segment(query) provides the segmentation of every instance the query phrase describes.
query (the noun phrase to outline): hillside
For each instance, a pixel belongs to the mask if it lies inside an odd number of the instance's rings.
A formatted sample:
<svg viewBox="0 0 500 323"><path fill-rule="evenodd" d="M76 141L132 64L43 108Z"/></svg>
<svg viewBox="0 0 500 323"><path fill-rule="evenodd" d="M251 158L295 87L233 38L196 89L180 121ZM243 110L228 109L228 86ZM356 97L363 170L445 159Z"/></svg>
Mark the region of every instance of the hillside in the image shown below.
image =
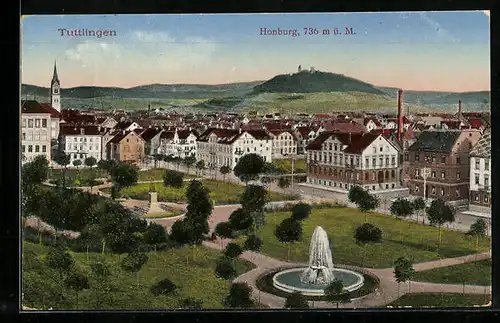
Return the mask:
<svg viewBox="0 0 500 323"><path fill-rule="evenodd" d="M266 92L271 93L307 93L330 92L357 92L377 94L382 95L386 95L386 93L365 82L339 74L317 71L315 72L304 71L288 75L278 75L268 81L254 87L254 93L262 93Z"/></svg>
<svg viewBox="0 0 500 323"><path fill-rule="evenodd" d="M460 92L452 92L430 91L420 91L404 90L404 102L415 104L421 104L434 106L437 105L457 105L460 99L464 105L480 106L485 104L489 106L490 100L490 91ZM384 87L376 87L380 90L392 95L397 92L398 88Z"/></svg>

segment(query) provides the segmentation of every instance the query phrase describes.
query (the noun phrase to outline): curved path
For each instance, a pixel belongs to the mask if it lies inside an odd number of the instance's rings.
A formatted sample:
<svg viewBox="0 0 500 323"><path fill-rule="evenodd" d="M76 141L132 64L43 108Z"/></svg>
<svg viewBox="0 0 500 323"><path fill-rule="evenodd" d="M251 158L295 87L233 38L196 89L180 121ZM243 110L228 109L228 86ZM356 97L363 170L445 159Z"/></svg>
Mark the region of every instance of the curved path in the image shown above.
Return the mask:
<svg viewBox="0 0 500 323"><path fill-rule="evenodd" d="M395 280L392 268L377 269L371 268L362 268L380 278L380 284L376 292L346 304L339 305L344 308L361 308L380 307L395 301L404 294L409 293L458 293L477 294L491 294L491 286L466 285L456 284L442 284L423 282L409 282L400 284L398 293L398 284ZM291 265L292 264L252 251L245 251L239 257L255 264L256 268L237 277L233 282L246 282L252 289L252 296L261 303L272 308L284 308L285 299L281 297L260 291L255 284L256 280L263 274L274 268ZM453 258L449 258L414 264L415 271L421 271L472 262L491 258L491 251L482 253ZM239 207L239 205L226 205L215 207L209 222L211 232L217 224L228 220L231 213ZM204 241L203 246L219 250L223 250L232 239L218 239L214 242ZM171 225L179 219L154 219L150 220L165 226L168 231ZM336 304L321 301L309 303L316 308L336 308Z"/></svg>

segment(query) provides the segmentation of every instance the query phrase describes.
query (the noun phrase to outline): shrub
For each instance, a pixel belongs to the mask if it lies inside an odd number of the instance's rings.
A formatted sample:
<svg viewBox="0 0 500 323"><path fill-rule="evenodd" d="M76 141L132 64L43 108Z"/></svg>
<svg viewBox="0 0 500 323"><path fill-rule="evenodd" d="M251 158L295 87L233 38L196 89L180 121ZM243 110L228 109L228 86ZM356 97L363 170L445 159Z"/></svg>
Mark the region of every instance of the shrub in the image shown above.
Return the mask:
<svg viewBox="0 0 500 323"><path fill-rule="evenodd" d="M161 295L168 295L174 293L177 289L177 287L171 280L167 279L163 279L152 286L150 290L152 294L156 296Z"/></svg>

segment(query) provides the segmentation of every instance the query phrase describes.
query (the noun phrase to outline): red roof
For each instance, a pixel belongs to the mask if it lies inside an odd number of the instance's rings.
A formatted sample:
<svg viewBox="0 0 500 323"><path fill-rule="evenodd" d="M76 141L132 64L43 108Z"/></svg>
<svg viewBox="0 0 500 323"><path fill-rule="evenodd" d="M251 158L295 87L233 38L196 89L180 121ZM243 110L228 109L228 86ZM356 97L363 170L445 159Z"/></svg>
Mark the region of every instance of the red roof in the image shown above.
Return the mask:
<svg viewBox="0 0 500 323"><path fill-rule="evenodd" d="M380 136L380 134L372 133L338 133L329 131L325 131L320 134L317 138L306 147L307 150L321 150L323 143L329 138L333 136L345 145L348 145L344 150L345 153L359 154L371 144L374 140Z"/></svg>
<svg viewBox="0 0 500 323"><path fill-rule="evenodd" d="M95 136L103 134L106 130L97 126L84 126L78 127L70 125L61 125L59 133L61 135L84 135Z"/></svg>
<svg viewBox="0 0 500 323"><path fill-rule="evenodd" d="M471 119L473 120L469 120L469 122L472 128L480 128L485 126L483 122L479 119Z"/></svg>
<svg viewBox="0 0 500 323"><path fill-rule="evenodd" d="M53 118L60 118L61 115L62 114L50 105L45 103L40 105L42 106L41 107L50 113L52 119Z"/></svg>
<svg viewBox="0 0 500 323"><path fill-rule="evenodd" d="M49 113L46 109L42 108L40 104L37 101L33 100L23 100L21 104L21 112L24 113Z"/></svg>

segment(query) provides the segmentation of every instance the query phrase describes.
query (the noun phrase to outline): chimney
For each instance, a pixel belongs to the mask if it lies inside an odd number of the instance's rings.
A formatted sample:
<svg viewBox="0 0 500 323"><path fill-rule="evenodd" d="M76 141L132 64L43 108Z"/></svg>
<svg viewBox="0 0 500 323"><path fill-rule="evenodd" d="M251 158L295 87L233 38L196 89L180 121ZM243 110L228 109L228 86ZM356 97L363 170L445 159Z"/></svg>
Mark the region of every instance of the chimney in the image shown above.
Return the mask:
<svg viewBox="0 0 500 323"><path fill-rule="evenodd" d="M397 134L397 138L400 143L401 141L402 134L403 128L403 112L402 108L403 102L403 91L404 90L400 89L398 91L397 101L398 107L398 117Z"/></svg>
<svg viewBox="0 0 500 323"><path fill-rule="evenodd" d="M458 105L458 119L461 123L462 119L462 109L461 100L459 100Z"/></svg>

